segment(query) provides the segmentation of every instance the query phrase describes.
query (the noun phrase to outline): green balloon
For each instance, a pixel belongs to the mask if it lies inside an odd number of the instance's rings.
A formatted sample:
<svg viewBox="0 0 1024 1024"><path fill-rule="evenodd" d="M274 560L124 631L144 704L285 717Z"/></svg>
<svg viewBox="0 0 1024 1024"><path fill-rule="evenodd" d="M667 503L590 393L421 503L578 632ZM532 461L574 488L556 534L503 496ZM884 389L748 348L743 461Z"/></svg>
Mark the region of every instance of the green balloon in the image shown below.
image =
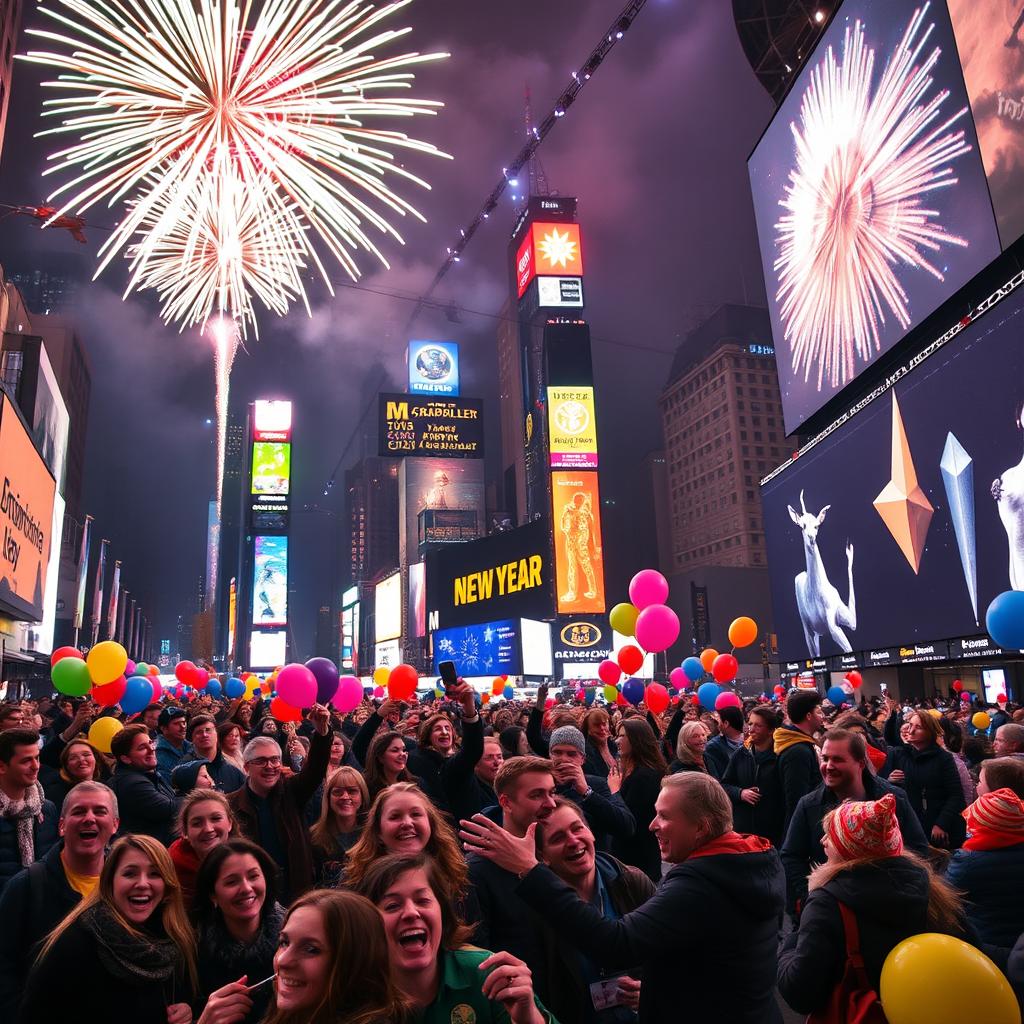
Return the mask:
<svg viewBox="0 0 1024 1024"><path fill-rule="evenodd" d="M89 693L92 685L89 669L85 661L79 658L67 657L57 662L51 670L51 676L54 687L58 692L70 696L83 696Z"/></svg>

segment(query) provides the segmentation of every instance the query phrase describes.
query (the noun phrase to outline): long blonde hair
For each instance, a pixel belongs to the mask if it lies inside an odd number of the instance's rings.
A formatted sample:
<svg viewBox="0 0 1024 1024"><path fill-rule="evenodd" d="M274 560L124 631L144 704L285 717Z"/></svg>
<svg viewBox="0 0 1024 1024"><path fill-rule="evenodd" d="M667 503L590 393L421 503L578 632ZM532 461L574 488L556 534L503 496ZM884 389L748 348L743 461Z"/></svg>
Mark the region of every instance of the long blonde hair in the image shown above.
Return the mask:
<svg viewBox="0 0 1024 1024"><path fill-rule="evenodd" d="M691 745L691 739L699 731L708 736L710 732L701 721L685 722L679 732L676 745L676 758L680 763L704 766L703 754L698 758Z"/></svg>
<svg viewBox="0 0 1024 1024"><path fill-rule="evenodd" d="M115 842L103 866L98 884L90 896L82 900L52 932L40 952L38 960L42 961L50 952L62 934L87 911L102 901L118 924L133 937L142 938L140 931L125 918L114 901L113 881L121 862L130 850L138 851L148 858L161 876L164 886L164 894L159 907L163 929L176 947L183 961L187 976L193 990L198 991L195 936L185 911L181 889L173 863L165 847L155 839L145 835L129 834L122 837Z"/></svg>
<svg viewBox="0 0 1024 1024"><path fill-rule="evenodd" d="M361 794L360 806L356 816L356 828L362 830L366 821L370 803L369 792L362 773L349 766L342 765L329 775L323 786L320 814L317 820L310 828L310 838L313 845L325 853L331 854L335 848L335 837L338 831L338 823L330 801L331 793L337 786L345 784L356 787Z"/></svg>

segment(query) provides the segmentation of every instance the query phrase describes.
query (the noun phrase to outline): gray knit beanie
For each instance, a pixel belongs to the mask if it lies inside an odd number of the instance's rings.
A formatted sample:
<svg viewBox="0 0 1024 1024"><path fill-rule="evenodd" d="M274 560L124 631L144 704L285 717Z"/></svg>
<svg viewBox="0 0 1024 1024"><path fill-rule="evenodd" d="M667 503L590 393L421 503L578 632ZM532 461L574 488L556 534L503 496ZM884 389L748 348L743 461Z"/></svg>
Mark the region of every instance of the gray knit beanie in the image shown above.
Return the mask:
<svg viewBox="0 0 1024 1024"><path fill-rule="evenodd" d="M552 731L548 740L549 750L560 745L571 745L577 748L583 757L586 757L585 739L582 732L574 726L562 726Z"/></svg>

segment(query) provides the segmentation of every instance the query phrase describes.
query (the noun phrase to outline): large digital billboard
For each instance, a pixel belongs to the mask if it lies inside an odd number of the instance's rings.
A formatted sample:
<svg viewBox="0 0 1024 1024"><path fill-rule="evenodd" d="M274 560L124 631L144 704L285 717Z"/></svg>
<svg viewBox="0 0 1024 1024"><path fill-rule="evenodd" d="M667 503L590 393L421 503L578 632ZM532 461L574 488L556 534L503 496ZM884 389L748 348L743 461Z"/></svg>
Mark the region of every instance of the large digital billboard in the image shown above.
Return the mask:
<svg viewBox="0 0 1024 1024"><path fill-rule="evenodd" d="M411 562L408 567L407 626L408 635L413 638L423 638L426 634L426 599L425 562Z"/></svg>
<svg viewBox="0 0 1024 1024"><path fill-rule="evenodd" d="M762 499L775 621L782 658L796 660L865 651L864 664L877 664L876 652L930 646L938 639L983 635L985 609L998 592L1024 588L1024 343L1024 289L1022 285L935 351L842 425L763 484Z"/></svg>
<svg viewBox="0 0 1024 1024"><path fill-rule="evenodd" d="M439 663L447 660L454 661L458 676L478 676L508 674L520 674L521 662L518 623L512 620L502 620L487 623L453 628L437 631L433 636L434 671L439 672Z"/></svg>
<svg viewBox="0 0 1024 1024"><path fill-rule="evenodd" d="M380 393L379 398L378 432L379 440L379 456L384 457L439 457L473 459L482 457L484 438L482 404L480 399L413 397L408 395Z"/></svg>
<svg viewBox="0 0 1024 1024"><path fill-rule="evenodd" d="M252 454L252 483L251 494L256 495L285 495L289 493L290 476L291 444L284 442L254 442Z"/></svg>
<svg viewBox="0 0 1024 1024"><path fill-rule="evenodd" d="M1008 246L1024 233L1024 193L1020 187L1024 170L1024 22L1020 0L947 0L992 200L1003 246Z"/></svg>
<svg viewBox="0 0 1024 1024"><path fill-rule="evenodd" d="M583 468L597 468L598 462L597 434L593 386L579 387L547 387L550 464L552 468L578 469Z"/></svg>
<svg viewBox="0 0 1024 1024"><path fill-rule="evenodd" d="M526 525L463 544L454 544L426 552L426 573L428 627L434 630L498 620L523 618L544 619L553 615L553 576L550 527L548 520L537 520Z"/></svg>
<svg viewBox="0 0 1024 1024"><path fill-rule="evenodd" d="M415 394L433 394L459 396L459 353L457 343L432 341L410 341L407 352L409 392Z"/></svg>
<svg viewBox="0 0 1024 1024"><path fill-rule="evenodd" d="M584 272L579 224L573 223L533 222L528 229L519 246L516 257L517 296L521 299L531 281L538 276L582 277Z"/></svg>
<svg viewBox="0 0 1024 1024"><path fill-rule="evenodd" d="M578 472L556 471L551 474L554 546L556 567L557 609L560 614L596 613L605 611L605 595L598 475L595 471Z"/></svg>
<svg viewBox="0 0 1024 1024"><path fill-rule="evenodd" d="M0 605L6 605L13 618L29 621L42 621L46 575L53 541L55 480L38 452L15 407L6 395L0 394L0 521L3 525L2 545L0 549Z"/></svg>
<svg viewBox="0 0 1024 1024"><path fill-rule="evenodd" d="M946 3L915 0L846 0L749 159L749 169L787 431L792 432L999 254L999 240Z"/></svg>
<svg viewBox="0 0 1024 1024"><path fill-rule="evenodd" d="M471 459L407 459L402 461L399 473L400 509L404 530L400 540L400 557L407 562L418 559L421 530L425 541L450 542L456 532L462 541L479 534L483 530L485 511L484 460Z"/></svg>
<svg viewBox="0 0 1024 1024"><path fill-rule="evenodd" d="M287 651L287 634L285 630L277 630L266 632L255 631L250 635L249 669L272 669L285 664Z"/></svg>
<svg viewBox="0 0 1024 1024"><path fill-rule="evenodd" d="M288 563L288 536L257 536L254 540L253 594L252 609L252 625L259 627L287 625Z"/></svg>
<svg viewBox="0 0 1024 1024"><path fill-rule="evenodd" d="M292 405L291 401L275 400L256 400L253 404L253 441L289 441L291 437L292 415Z"/></svg>
<svg viewBox="0 0 1024 1024"><path fill-rule="evenodd" d="M375 588L375 599L374 640L378 643L400 637L402 630L402 595L401 574L397 572L378 583Z"/></svg>

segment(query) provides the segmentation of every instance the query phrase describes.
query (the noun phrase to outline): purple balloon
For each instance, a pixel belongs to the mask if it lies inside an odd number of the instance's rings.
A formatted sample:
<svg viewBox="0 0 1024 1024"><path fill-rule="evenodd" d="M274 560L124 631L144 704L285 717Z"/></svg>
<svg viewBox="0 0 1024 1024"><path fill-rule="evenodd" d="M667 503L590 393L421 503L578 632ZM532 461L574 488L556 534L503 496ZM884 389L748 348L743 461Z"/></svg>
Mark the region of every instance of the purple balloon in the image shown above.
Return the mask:
<svg viewBox="0 0 1024 1024"><path fill-rule="evenodd" d="M127 678L131 678L135 673L137 666L136 662L129 658L124 673Z"/></svg>
<svg viewBox="0 0 1024 1024"><path fill-rule="evenodd" d="M339 685L339 673L336 665L329 659L322 657L315 657L305 662L305 666L315 676L317 689L316 698L317 703L326 704L334 697Z"/></svg>

